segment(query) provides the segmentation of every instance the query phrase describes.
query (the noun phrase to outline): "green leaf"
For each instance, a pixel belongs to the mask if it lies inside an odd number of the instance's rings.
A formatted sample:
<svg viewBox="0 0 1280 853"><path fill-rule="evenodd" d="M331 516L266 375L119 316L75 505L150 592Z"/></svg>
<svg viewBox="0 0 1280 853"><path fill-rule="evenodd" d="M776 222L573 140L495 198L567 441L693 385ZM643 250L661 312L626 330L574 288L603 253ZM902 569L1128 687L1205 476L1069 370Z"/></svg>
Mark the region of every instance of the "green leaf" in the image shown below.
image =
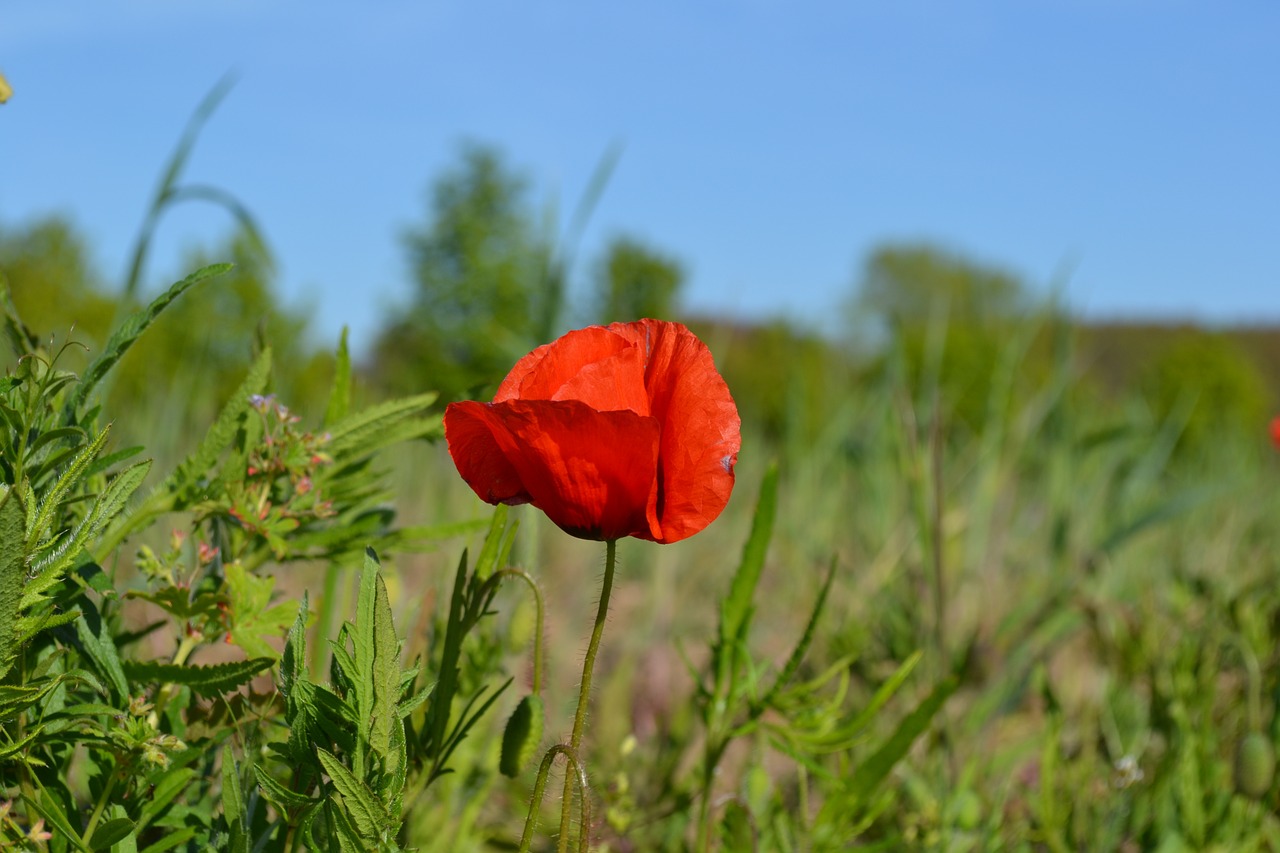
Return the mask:
<svg viewBox="0 0 1280 853"><path fill-rule="evenodd" d="M36 563L39 573L28 585L24 595L24 606L30 606L42 594L61 580L65 572L75 566L77 561L85 562L83 548L112 520L124 510L129 498L146 477L151 465L150 459L129 467L118 473L98 497L85 517L68 538L64 539L55 550Z"/></svg>
<svg viewBox="0 0 1280 853"><path fill-rule="evenodd" d="M337 423L347 416L350 407L351 395L351 366L348 347L348 329L345 325L341 331L339 343L335 358L335 375L323 422L326 427Z"/></svg>
<svg viewBox="0 0 1280 853"><path fill-rule="evenodd" d="M924 655L921 651L916 651L876 690L871 699L847 725L842 727L842 731L846 731L851 735L867 727L885 704L896 694Z"/></svg>
<svg viewBox="0 0 1280 853"><path fill-rule="evenodd" d="M728 595L721 605L720 640L723 645L728 646L743 638L753 610L752 600L762 571L776 515L778 470L775 463L767 469L763 480L750 534Z"/></svg>
<svg viewBox="0 0 1280 853"><path fill-rule="evenodd" d="M51 490L46 494L26 534L28 551L34 550L43 538L45 531L51 523L64 498L73 486L78 482L93 459L99 453L107 438L110 429L110 425L101 431L92 443L79 452Z"/></svg>
<svg viewBox="0 0 1280 853"><path fill-rule="evenodd" d="M957 678L948 677L934 687L930 694L905 718L898 725L892 735L858 766L849 785L849 791L856 801L865 802L896 764L907 752L915 741L929 726L935 716L958 686Z"/></svg>
<svg viewBox="0 0 1280 853"><path fill-rule="evenodd" d="M474 573L477 578L484 580L491 576L499 567L499 559L510 508L504 504L499 504L492 513L488 531L477 558Z"/></svg>
<svg viewBox="0 0 1280 853"><path fill-rule="evenodd" d="M190 599L190 589L176 586L165 586L151 591L143 590L131 590L125 593L125 598L135 598L151 602L179 620L188 620L204 615L208 615L217 611L219 604L227 604L226 596L210 592L203 592Z"/></svg>
<svg viewBox="0 0 1280 853"><path fill-rule="evenodd" d="M295 701L293 696L295 685L300 681L306 681L308 677L306 666L306 631L309 614L309 601L308 592L304 590L302 599L293 625L288 635L280 665L280 681L281 691L289 702Z"/></svg>
<svg viewBox="0 0 1280 853"><path fill-rule="evenodd" d="M65 841L69 843L82 853L90 853L90 849L81 841L79 831L74 829L65 812L48 790L41 787L39 799L32 799L24 794L23 798L27 805L49 824L51 828L57 830Z"/></svg>
<svg viewBox="0 0 1280 853"><path fill-rule="evenodd" d="M315 804L317 801L303 794L290 790L273 777L259 765L255 765L253 769L259 784L268 800L282 810L287 809L299 809Z"/></svg>
<svg viewBox="0 0 1280 853"><path fill-rule="evenodd" d="M239 775L231 748L229 744L224 747L222 755L222 786L221 797L223 812L231 839L230 850L234 853L248 853L248 836L245 825L245 819Z"/></svg>
<svg viewBox="0 0 1280 853"><path fill-rule="evenodd" d="M185 790L188 784L198 775L196 771L188 767L173 767L156 781L144 801L138 819L137 830L139 834L151 823L162 815L170 804Z"/></svg>
<svg viewBox="0 0 1280 853"><path fill-rule="evenodd" d="M351 453L363 456L381 448L410 438L428 435L439 428L440 417L421 418L439 395L429 393L386 402L352 414L332 426L328 452L335 457Z"/></svg>
<svg viewBox="0 0 1280 853"><path fill-rule="evenodd" d="M95 851L106 850L131 835L134 831L134 822L126 818L115 818L101 823L95 830L89 842L90 848Z"/></svg>
<svg viewBox="0 0 1280 853"><path fill-rule="evenodd" d="M295 619L298 608L298 601L288 601L269 606L275 577L261 577L251 574L240 563L234 562L224 566L231 622L230 639L251 657L268 657L275 661L279 654L266 642L266 638L278 638Z"/></svg>
<svg viewBox="0 0 1280 853"><path fill-rule="evenodd" d="M117 699L123 700L129 696L128 687L115 644L108 628L91 600L84 598L79 605L83 608L75 624L78 639L100 675L105 676L115 690Z"/></svg>
<svg viewBox="0 0 1280 853"><path fill-rule="evenodd" d="M186 686L202 697L213 698L247 684L258 674L270 668L274 660L270 657L260 657L247 660L211 665L183 665L135 661L131 660L124 662L123 669L129 679L146 684L160 684L171 683Z"/></svg>
<svg viewBox="0 0 1280 853"><path fill-rule="evenodd" d="M188 827L183 827L168 834L142 850L141 853L162 853L185 844L197 835L195 829Z"/></svg>
<svg viewBox="0 0 1280 853"><path fill-rule="evenodd" d="M224 451L233 444L242 417L251 407L250 398L265 390L270 376L272 357L270 348L264 348L250 368L245 378L222 409L195 452L180 464L158 488L154 496L172 495L174 499L173 509L184 509L200 498L210 472L214 469Z"/></svg>
<svg viewBox="0 0 1280 853"><path fill-rule="evenodd" d="M149 305L129 316L113 334L100 354L85 371L66 404L64 422L75 423L75 414L87 400L94 389L143 332L170 303L189 288L207 279L224 273L231 268L231 264L217 264L204 267L171 286L167 291L156 298Z"/></svg>
<svg viewBox="0 0 1280 853"><path fill-rule="evenodd" d="M834 556L826 577L820 590L801 637L772 686L761 700L753 706L753 711L761 710L771 702L773 698L796 674L812 641L813 636L829 595L834 579L837 565Z"/></svg>
<svg viewBox="0 0 1280 853"><path fill-rule="evenodd" d="M369 631L373 653L372 668L372 700L370 709L368 734L370 747L380 759L384 773L391 777L400 772L405 759L402 742L400 751L393 748L394 729L401 725L398 709L400 694L400 644L395 631L392 612L386 588L378 568L376 557L371 548L366 557L365 574L372 574L376 583L371 625Z"/></svg>
<svg viewBox="0 0 1280 853"><path fill-rule="evenodd" d="M17 626L25 576L24 522L26 517L14 489L5 489L0 498L0 680L8 673L14 654L18 649Z"/></svg>
<svg viewBox="0 0 1280 853"><path fill-rule="evenodd" d="M380 838L384 830L390 828L390 817L382 804L373 792L333 755L323 748L317 747L317 754L324 769L342 798L342 803L361 834L367 838Z"/></svg>

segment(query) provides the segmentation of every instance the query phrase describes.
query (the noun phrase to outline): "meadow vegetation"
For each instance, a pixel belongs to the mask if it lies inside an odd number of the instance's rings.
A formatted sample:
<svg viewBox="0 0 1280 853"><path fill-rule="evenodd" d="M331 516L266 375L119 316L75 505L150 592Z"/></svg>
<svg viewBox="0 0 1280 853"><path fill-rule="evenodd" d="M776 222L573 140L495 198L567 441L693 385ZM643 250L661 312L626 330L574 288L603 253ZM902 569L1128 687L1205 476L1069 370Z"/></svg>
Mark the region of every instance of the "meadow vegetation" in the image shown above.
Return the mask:
<svg viewBox="0 0 1280 853"><path fill-rule="evenodd" d="M645 315L686 321L710 347L744 418L736 492L723 516L702 533L670 546L625 539L581 760L588 796L572 800L573 830L559 839L561 758L525 849L660 850L1280 850L1275 748L1280 729L1280 453L1265 433L1280 400L1280 332L1084 324L1012 274L927 245L887 245L869 257L851 296L843 335L680 313L681 265L664 251L622 234L575 278L571 242L544 224L518 175L495 152L473 147L432 188L426 222L403 237L415 293L374 341L315 342L306 317L276 296L268 242L245 214L232 238L191 258L192 274L165 290L107 282L70 223L56 219L0 227L6 357L0 395L0 848L45 850L520 850L539 759L569 732L581 656L599 588L601 549L564 535L531 507L490 509L463 485L441 443L440 409L447 400L485 398L518 357L573 325Z"/></svg>

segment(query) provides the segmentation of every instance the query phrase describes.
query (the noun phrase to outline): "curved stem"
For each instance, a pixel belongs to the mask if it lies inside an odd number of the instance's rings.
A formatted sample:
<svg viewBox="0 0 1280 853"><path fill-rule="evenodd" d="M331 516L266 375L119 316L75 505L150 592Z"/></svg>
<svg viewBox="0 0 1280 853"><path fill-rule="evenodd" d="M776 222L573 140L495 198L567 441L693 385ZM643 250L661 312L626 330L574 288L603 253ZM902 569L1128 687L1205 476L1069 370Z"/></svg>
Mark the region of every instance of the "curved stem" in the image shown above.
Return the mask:
<svg viewBox="0 0 1280 853"><path fill-rule="evenodd" d="M548 749L541 763L519 847L519 853L528 853L536 825L537 810L543 799L550 769L555 756L563 753L566 758L566 778L571 779L576 777L580 791L581 811L580 820L584 826L590 825L590 802L587 793L587 783L585 771L574 752L565 744L557 744ZM581 837L579 848L582 853L587 853L587 837L584 833ZM574 776L568 776L571 769Z"/></svg>
<svg viewBox="0 0 1280 853"><path fill-rule="evenodd" d="M607 614L616 563L616 540L608 540L606 544L606 559L605 572L595 622L584 661L580 690L569 747L574 755L578 755L584 728L595 660ZM566 774L562 806L560 833L558 843L558 853L565 853L568 848L568 837L572 812L572 798L573 778ZM589 845L588 839L589 825L583 825L580 829L580 849L587 850ZM585 804L588 794L583 775L582 797Z"/></svg>
<svg viewBox="0 0 1280 853"><path fill-rule="evenodd" d="M490 583L495 583L504 577L517 577L523 580L529 587L534 597L536 611L535 618L534 659L532 681L532 693L540 696L542 680L542 670L543 654L542 650L544 627L544 603L542 593L536 581L526 571L515 568L505 568L495 573Z"/></svg>

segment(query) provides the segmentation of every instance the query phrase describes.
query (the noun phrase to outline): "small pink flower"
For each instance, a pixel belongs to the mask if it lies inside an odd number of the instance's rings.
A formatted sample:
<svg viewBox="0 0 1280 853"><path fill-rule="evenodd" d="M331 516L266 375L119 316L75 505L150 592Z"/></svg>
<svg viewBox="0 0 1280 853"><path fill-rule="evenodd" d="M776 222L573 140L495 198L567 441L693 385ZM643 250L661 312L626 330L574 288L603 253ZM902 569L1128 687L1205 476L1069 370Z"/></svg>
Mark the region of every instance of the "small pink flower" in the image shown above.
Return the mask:
<svg viewBox="0 0 1280 853"><path fill-rule="evenodd" d="M1276 416L1270 423L1270 430L1271 438L1275 446L1280 450L1280 416Z"/></svg>

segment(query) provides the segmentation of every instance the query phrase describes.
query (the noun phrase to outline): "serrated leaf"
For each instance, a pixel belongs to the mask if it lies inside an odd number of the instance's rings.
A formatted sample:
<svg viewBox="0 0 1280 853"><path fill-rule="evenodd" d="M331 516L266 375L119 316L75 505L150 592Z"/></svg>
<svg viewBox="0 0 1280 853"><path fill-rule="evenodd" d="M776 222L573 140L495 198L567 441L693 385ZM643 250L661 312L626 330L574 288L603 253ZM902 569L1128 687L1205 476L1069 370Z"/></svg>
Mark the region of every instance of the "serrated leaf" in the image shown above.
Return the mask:
<svg viewBox="0 0 1280 853"><path fill-rule="evenodd" d="M84 372L66 404L64 420L69 423L76 421L74 415L86 401L94 389L143 332L170 303L189 288L207 279L221 274L231 269L231 264L215 264L200 269L173 285L164 293L155 298L149 305L129 316L112 335L101 353Z"/></svg>
<svg viewBox="0 0 1280 853"><path fill-rule="evenodd" d="M337 423L347 416L350 407L351 389L351 365L348 347L348 328L344 326L341 332L337 351L335 357L335 375L323 422L326 427Z"/></svg>
<svg viewBox="0 0 1280 853"><path fill-rule="evenodd" d="M230 837L230 850L234 853L248 853L248 837L243 809L243 799L238 770L229 744L223 748L221 775L222 782L221 799L224 817Z"/></svg>
<svg viewBox="0 0 1280 853"><path fill-rule="evenodd" d="M317 754L324 769L342 798L343 805L361 834L367 838L380 838L385 829L389 828L390 818L385 808L373 792L333 755L323 748L317 748Z"/></svg>
<svg viewBox="0 0 1280 853"><path fill-rule="evenodd" d="M220 604L225 605L228 600L226 596L210 592L203 592L191 599L189 589L175 586L165 586L152 591L140 590L132 590L125 593L126 598L134 598L151 602L179 620L188 620L216 612Z"/></svg>
<svg viewBox="0 0 1280 853"><path fill-rule="evenodd" d="M0 497L0 680L8 673L19 642L17 635L19 616L19 603L22 597L25 574L24 530L25 514L14 489L6 489Z"/></svg>
<svg viewBox="0 0 1280 853"><path fill-rule="evenodd" d="M379 757L384 773L394 775L400 771L405 757L392 747L393 730L399 724L398 703L400 696L400 644L395 631L392 612L386 588L371 550L366 558L365 573L372 572L375 582L372 625L369 630L373 652L372 669L372 701L370 710L368 734L371 749Z"/></svg>
<svg viewBox="0 0 1280 853"><path fill-rule="evenodd" d="M317 801L303 794L290 790L273 777L259 765L253 767L259 785L267 799L279 808L286 809L297 809L304 808L313 804Z"/></svg>
<svg viewBox="0 0 1280 853"><path fill-rule="evenodd" d="M0 761L6 761L12 756L21 752L43 731L43 727L38 726L32 730L24 737L19 740L0 745Z"/></svg>
<svg viewBox="0 0 1280 853"><path fill-rule="evenodd" d="M150 460L146 460L122 470L100 494L84 518L72 532L70 536L63 539L55 549L35 563L39 573L28 585L24 599L41 594L61 580L65 572L75 566L77 559L82 559L84 546L123 511L130 497L146 477L151 465Z"/></svg>
<svg viewBox="0 0 1280 853"><path fill-rule="evenodd" d="M225 450L232 445L242 417L251 407L250 398L265 391L270 375L273 354L270 348L264 348L250 368L244 379L221 410L195 452L182 462L158 488L157 494L169 493L175 496L174 509L183 509L199 497L201 483L217 465L219 459Z"/></svg>
<svg viewBox="0 0 1280 853"><path fill-rule="evenodd" d="M127 683L114 642L95 605L87 597L81 600L82 611L75 623L77 638L94 664L99 674L106 678L115 690L117 699L126 699L129 695Z"/></svg>
<svg viewBox="0 0 1280 853"><path fill-rule="evenodd" d="M248 572L239 562L225 564L224 571L228 593L231 641L242 648L251 657L268 657L275 661L279 655L265 638L278 638L295 619L299 602L287 601L270 606L274 577L260 577Z"/></svg>
<svg viewBox="0 0 1280 853"><path fill-rule="evenodd" d="M421 418L438 396L434 392L386 402L350 415L331 427L331 438L326 450L335 458L354 452L360 455L368 454L378 449L418 435L426 435L439 428L440 417Z"/></svg>
<svg viewBox="0 0 1280 853"><path fill-rule="evenodd" d="M306 630L309 613L309 599L308 592L304 590L302 599L292 627L288 635L280 665L280 681L281 691L288 701L292 703L295 684L308 678L306 667Z"/></svg>
<svg viewBox="0 0 1280 853"><path fill-rule="evenodd" d="M31 521L26 533L27 550L34 550L44 537L45 532L69 491L81 478L90 464L103 447L110 430L109 425L99 433L92 443L80 450L52 488L45 494L35 516Z"/></svg>
<svg viewBox="0 0 1280 853"><path fill-rule="evenodd" d="M249 682L260 673L270 668L275 659L268 657L261 657L240 661L209 665L180 665L155 662L125 661L122 668L129 679L146 684L160 684L171 683L186 686L202 697L212 698L233 690Z"/></svg>

